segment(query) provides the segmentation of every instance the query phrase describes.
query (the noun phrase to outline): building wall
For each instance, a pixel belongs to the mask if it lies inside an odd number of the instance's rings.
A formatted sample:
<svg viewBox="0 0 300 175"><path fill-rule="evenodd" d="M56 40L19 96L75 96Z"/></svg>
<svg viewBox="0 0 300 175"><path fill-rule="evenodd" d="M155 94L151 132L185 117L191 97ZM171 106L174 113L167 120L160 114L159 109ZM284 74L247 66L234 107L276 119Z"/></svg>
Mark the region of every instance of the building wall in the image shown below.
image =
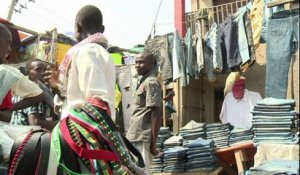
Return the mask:
<svg viewBox="0 0 300 175"><path fill-rule="evenodd" d="M226 3L235 2L235 0L213 0L213 4L216 6L217 5L221 5Z"/></svg>
<svg viewBox="0 0 300 175"><path fill-rule="evenodd" d="M213 6L213 0L191 0L192 11L196 11L201 8L204 8Z"/></svg>

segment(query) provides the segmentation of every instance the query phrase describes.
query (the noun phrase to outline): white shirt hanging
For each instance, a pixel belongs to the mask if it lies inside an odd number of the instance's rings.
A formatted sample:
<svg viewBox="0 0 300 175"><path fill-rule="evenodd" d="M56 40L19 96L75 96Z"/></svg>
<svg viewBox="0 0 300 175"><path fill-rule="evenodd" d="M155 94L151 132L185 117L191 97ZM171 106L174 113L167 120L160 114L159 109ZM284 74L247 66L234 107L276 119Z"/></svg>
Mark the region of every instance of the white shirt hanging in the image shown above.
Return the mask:
<svg viewBox="0 0 300 175"><path fill-rule="evenodd" d="M253 117L251 112L256 104L257 101L262 99L261 95L257 92L248 91L246 88L245 91L244 95L242 99L236 99L230 91L225 97L222 107L221 112L219 117L222 123L229 123L235 127L233 128L241 128L250 129L252 125L252 117Z"/></svg>

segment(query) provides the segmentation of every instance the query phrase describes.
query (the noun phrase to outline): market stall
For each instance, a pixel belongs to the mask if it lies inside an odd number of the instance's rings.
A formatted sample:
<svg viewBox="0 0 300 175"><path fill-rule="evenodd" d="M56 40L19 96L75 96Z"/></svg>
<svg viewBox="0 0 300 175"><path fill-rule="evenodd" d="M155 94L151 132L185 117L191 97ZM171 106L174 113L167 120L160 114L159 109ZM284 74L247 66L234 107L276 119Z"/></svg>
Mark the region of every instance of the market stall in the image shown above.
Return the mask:
<svg viewBox="0 0 300 175"><path fill-rule="evenodd" d="M219 167L224 167L222 171L230 174L245 173L259 164L254 157L265 153L255 152L265 144L272 146L272 142L280 142L282 149L276 146L279 153L283 153L290 146L296 150L289 150L296 155L299 133L299 100L297 95L299 86L299 66L297 67L299 59L298 48L293 45L297 40L286 45L287 49L293 49L291 55L285 57L288 63L284 63L285 67L285 72L278 73L282 65L274 65L278 56L281 52L281 48L275 45L283 38L264 41L266 32L273 32L267 30L266 21L272 14L263 12L269 10L275 13L273 6L287 14L299 14L299 3L295 1L274 1L269 4L264 4L260 1L239 1L214 1L192 1L192 12L187 13L182 23L181 16L175 16L175 20L179 19L177 29L173 34L173 43L167 42L172 45L173 52L169 52L169 57L173 71L171 84L167 82L168 76L167 71L163 87L165 97L172 91L176 94L171 98L172 106L176 112L167 108L164 117L164 127L170 127L172 136L182 136L181 131L192 119L198 123L203 123L207 126L219 122L223 124L230 123L235 127L229 132L227 148L220 147L220 138L209 137L208 130L204 129L206 134L202 135L200 129L194 129L198 137L215 140L216 153L219 163ZM256 104L265 101L269 97L284 100L291 99L294 103L285 109L286 113L276 116L278 106L269 107L267 103ZM158 174L165 171L170 171L171 165L160 160L154 160L162 165L154 165L153 173ZM228 20L232 20L232 26L236 25L229 37L224 29L229 24ZM172 174L182 174L187 173L189 160L186 160L186 171L178 168ZM253 143L246 149L239 149L246 145L237 142L247 140ZM234 41L242 45L229 46L226 42L234 37ZM236 55L227 52L222 47L237 50ZM271 56L270 50L278 50L277 56ZM169 34L165 36L159 36L161 44L164 37L168 41ZM295 21L291 30L299 30L299 26L294 26L297 22ZM217 48L220 41L221 41L221 55ZM282 94L279 96L272 92L275 89ZM246 26L241 34L241 22ZM172 166L182 167L182 162ZM175 146L184 146L185 138L182 143ZM273 158L266 156L265 162ZM180 1L176 7L182 7ZM285 34L290 28L285 30L281 29ZM168 61L160 61L164 64L168 64ZM243 58L237 62L239 55ZM185 150L187 158L189 151ZM282 115L290 116L285 119ZM266 14L266 18L259 18ZM161 59L168 59L162 55ZM201 162L200 158L194 162ZM159 53L164 53L163 48ZM241 39L242 33L245 38ZM202 172L199 167L198 173ZM292 159L300 160L297 157ZM272 33L280 32L276 30ZM243 52L244 48L248 52ZM228 59L233 62L228 63ZM273 128L278 128L274 132ZM245 130L236 130L241 128ZM275 151L268 154L274 154ZM236 56L236 60L232 60ZM289 33L294 38L293 34Z"/></svg>

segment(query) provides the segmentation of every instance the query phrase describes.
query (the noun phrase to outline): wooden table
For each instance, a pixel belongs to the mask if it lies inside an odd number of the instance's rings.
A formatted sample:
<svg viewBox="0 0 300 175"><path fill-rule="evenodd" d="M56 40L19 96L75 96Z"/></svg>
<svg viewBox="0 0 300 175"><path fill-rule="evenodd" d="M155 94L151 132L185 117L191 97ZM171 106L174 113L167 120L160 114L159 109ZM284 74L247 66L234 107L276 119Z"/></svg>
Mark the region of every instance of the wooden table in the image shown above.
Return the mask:
<svg viewBox="0 0 300 175"><path fill-rule="evenodd" d="M245 172L247 169L246 162L248 161L252 161L254 160L254 156L256 152L256 148L253 142L251 141L252 142L247 142L226 148L216 150L216 155L219 159L219 163L224 169L228 174L237 174L241 172ZM237 166L238 172L229 165L233 165L236 164Z"/></svg>
<svg viewBox="0 0 300 175"><path fill-rule="evenodd" d="M182 173L154 173L151 175L219 175L220 173L223 169L224 168L220 167L215 170L211 172L194 172L190 173L186 172Z"/></svg>

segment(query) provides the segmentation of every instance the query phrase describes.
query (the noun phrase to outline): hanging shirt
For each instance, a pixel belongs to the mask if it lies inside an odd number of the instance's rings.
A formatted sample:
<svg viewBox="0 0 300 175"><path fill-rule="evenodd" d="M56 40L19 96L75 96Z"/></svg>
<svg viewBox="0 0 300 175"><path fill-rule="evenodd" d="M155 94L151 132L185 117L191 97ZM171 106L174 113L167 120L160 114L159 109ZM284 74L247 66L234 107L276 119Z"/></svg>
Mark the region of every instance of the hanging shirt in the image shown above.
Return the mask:
<svg viewBox="0 0 300 175"><path fill-rule="evenodd" d="M223 124L228 123L229 123L235 127L235 128L239 128L250 129L252 125L252 117L253 117L251 112L256 104L257 101L262 99L261 95L259 93L250 91L249 92L246 88L245 91L244 95L242 99L237 99L233 96L232 92L230 92L226 95L224 100L223 103L220 115L220 119Z"/></svg>

